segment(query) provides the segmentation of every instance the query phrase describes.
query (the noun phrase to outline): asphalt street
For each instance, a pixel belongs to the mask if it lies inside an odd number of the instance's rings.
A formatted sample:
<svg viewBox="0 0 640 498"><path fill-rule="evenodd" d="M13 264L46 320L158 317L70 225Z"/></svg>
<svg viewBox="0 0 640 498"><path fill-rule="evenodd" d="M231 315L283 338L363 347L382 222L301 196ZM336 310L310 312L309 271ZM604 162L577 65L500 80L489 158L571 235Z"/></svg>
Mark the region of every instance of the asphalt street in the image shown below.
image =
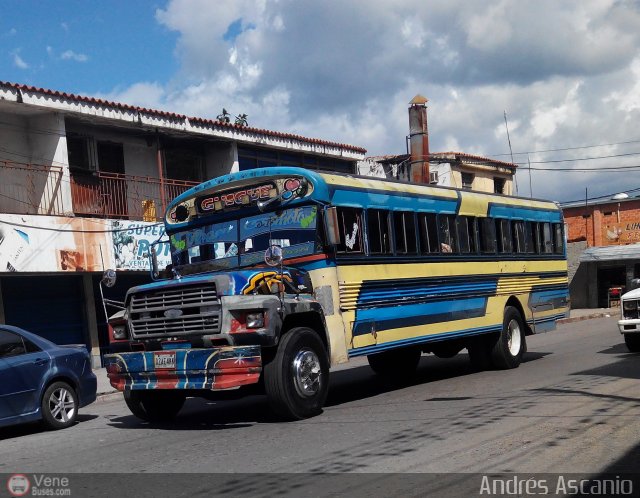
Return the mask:
<svg viewBox="0 0 640 498"><path fill-rule="evenodd" d="M330 396L323 414L309 420L285 423L277 421L271 414L264 398L259 396L233 401L214 402L190 398L175 423L153 426L132 417L119 395L83 408L77 425L64 431L46 432L37 425L0 429L0 473L97 473L102 472L169 473L179 472L256 473L376 473L573 472L588 473L638 471L640 458L640 355L627 352L613 316L560 325L556 331L528 338L528 354L518 370L472 372L465 352L445 361L425 354L414 382L401 388L388 385L374 375L363 359L331 372Z"/></svg>

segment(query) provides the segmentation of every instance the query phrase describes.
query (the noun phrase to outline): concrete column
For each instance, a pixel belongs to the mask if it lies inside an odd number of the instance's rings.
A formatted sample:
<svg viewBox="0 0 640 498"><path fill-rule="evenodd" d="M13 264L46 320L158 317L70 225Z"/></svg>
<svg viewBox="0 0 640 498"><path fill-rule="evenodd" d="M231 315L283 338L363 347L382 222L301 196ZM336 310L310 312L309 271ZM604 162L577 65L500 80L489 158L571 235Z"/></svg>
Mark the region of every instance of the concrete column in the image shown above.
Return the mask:
<svg viewBox="0 0 640 498"><path fill-rule="evenodd" d="M83 276L83 285L86 315L87 317L87 325L89 333L93 368L97 368L101 367L100 350L99 338L97 322L97 317L95 307L95 299L93 285L92 275L86 272Z"/></svg>

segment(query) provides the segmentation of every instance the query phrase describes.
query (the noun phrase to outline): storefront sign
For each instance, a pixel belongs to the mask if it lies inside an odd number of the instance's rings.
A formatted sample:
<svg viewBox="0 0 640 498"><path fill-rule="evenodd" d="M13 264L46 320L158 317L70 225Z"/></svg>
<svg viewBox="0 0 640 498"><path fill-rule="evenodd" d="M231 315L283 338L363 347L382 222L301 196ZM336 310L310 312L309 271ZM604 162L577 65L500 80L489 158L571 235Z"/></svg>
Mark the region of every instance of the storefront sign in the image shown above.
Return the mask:
<svg viewBox="0 0 640 498"><path fill-rule="evenodd" d="M622 245L636 243L640 242L640 222L624 222L622 223L618 223L605 225L603 229L603 245Z"/></svg>
<svg viewBox="0 0 640 498"><path fill-rule="evenodd" d="M0 218L0 272L12 272L101 271L110 268L121 270L148 270L150 266L148 256L151 244L164 234L164 227L156 223L82 218L16 215L2 214ZM158 263L161 269L171 262L168 242L157 246Z"/></svg>

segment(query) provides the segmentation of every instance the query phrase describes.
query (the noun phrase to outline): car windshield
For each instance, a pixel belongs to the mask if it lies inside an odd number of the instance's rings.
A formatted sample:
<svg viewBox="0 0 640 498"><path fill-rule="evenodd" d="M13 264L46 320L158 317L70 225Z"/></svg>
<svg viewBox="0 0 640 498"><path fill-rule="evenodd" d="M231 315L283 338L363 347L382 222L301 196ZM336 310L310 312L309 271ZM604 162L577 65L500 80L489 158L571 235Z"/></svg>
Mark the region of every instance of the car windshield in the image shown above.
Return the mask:
<svg viewBox="0 0 640 498"><path fill-rule="evenodd" d="M317 220L317 206L307 206L283 210L276 213L266 213L190 229L175 233L170 236L172 259L174 266L199 265L206 262L207 269L229 269L252 265L264 262L264 252L272 243L282 247L284 259L312 254L321 249L316 228Z"/></svg>

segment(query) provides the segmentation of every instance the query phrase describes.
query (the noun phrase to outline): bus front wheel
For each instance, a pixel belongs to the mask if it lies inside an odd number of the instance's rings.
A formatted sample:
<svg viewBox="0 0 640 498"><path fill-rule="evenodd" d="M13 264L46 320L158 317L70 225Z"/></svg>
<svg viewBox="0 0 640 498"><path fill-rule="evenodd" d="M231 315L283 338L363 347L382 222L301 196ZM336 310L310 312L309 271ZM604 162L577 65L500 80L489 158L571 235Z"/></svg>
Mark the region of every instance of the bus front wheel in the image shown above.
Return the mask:
<svg viewBox="0 0 640 498"><path fill-rule="evenodd" d="M134 415L142 420L152 422L167 422L173 420L181 409L185 402L186 397L183 393L167 390L128 390L124 392L124 399L127 406Z"/></svg>
<svg viewBox="0 0 640 498"><path fill-rule="evenodd" d="M310 328L302 327L297 327L288 331L281 339L274 356L266 364L264 368L264 385L268 400L272 410L284 418L290 420L298 420L310 417L320 413L327 396L329 381L329 362L325 346L316 332Z"/></svg>
<svg viewBox="0 0 640 498"><path fill-rule="evenodd" d="M522 318L520 313L515 307L507 306L504 311L503 327L491 352L491 358L493 366L500 369L510 369L518 367L526 350L525 331Z"/></svg>

